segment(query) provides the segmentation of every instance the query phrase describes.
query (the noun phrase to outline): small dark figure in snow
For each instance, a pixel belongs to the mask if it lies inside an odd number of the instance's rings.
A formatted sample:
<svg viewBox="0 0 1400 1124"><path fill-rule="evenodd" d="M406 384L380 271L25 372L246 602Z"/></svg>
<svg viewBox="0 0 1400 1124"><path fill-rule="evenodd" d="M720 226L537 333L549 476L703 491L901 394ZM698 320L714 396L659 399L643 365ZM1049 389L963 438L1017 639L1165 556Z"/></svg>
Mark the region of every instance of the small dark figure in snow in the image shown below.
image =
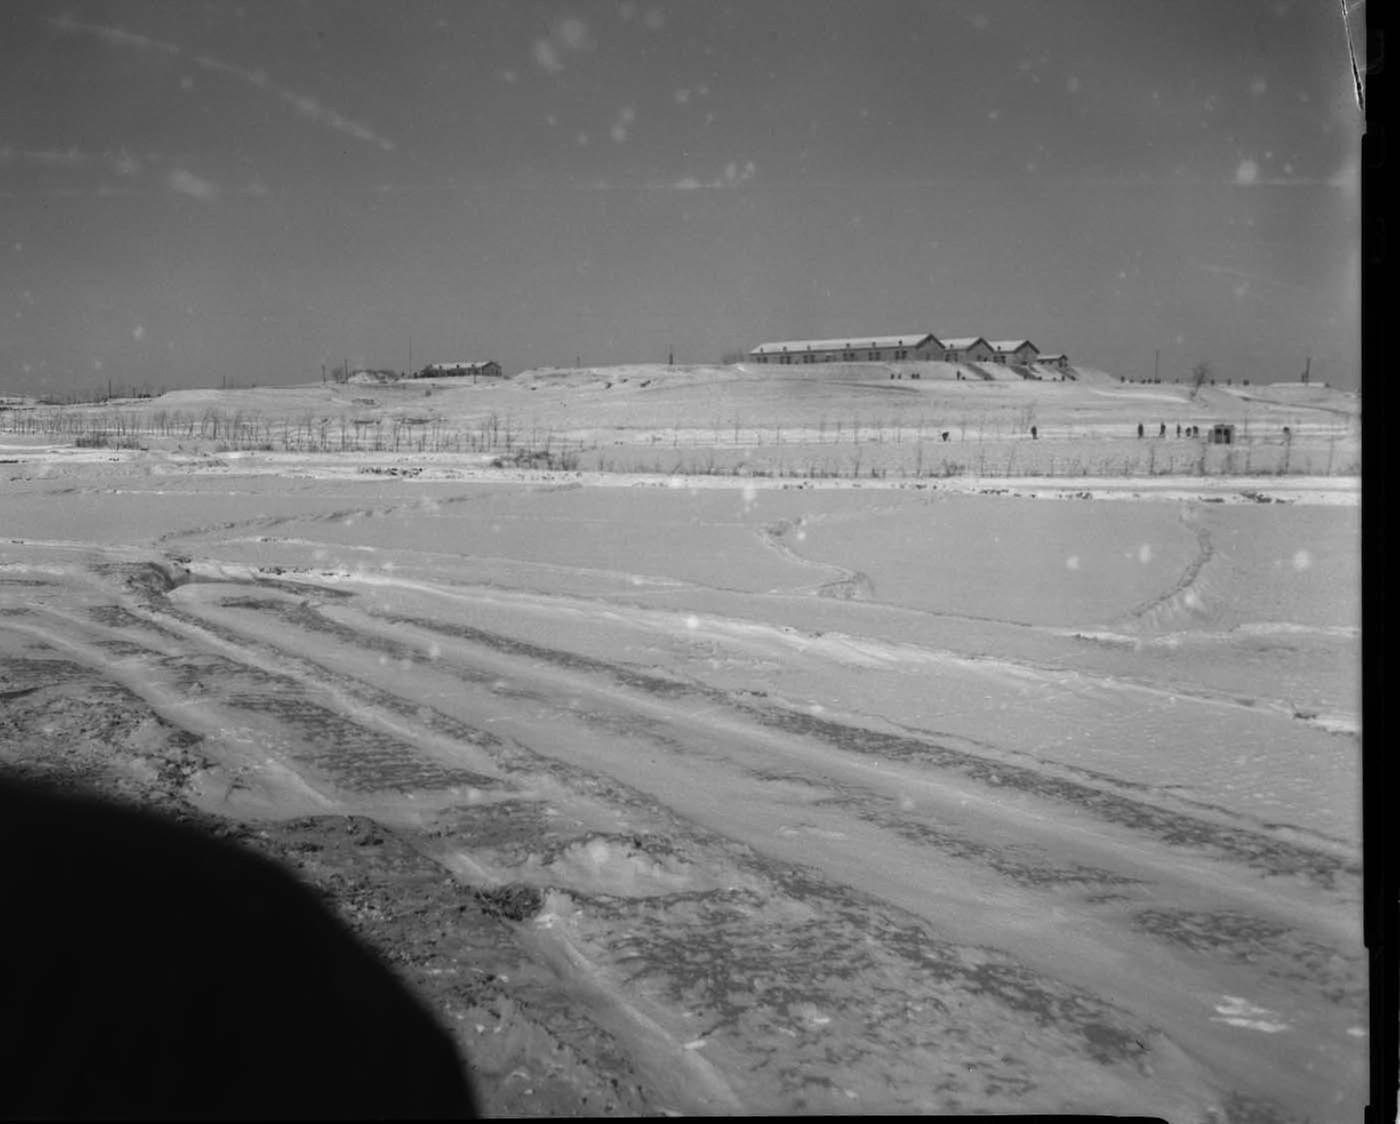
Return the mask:
<svg viewBox="0 0 1400 1124"><path fill-rule="evenodd" d="M1166 428L1165 423L1161 423L1159 430L1159 437L1165 437L1166 432Z"/></svg>
<svg viewBox="0 0 1400 1124"><path fill-rule="evenodd" d="M1180 438L1182 435L1182 428L1179 422L1176 426L1176 437Z"/></svg>
<svg viewBox="0 0 1400 1124"><path fill-rule="evenodd" d="M1139 423L1137 427L1137 437L1141 439L1144 435L1144 427L1142 423Z"/></svg>
<svg viewBox="0 0 1400 1124"><path fill-rule="evenodd" d="M1291 428L1288 426L1283 426L1283 433L1286 439L1291 437Z"/></svg>
<svg viewBox="0 0 1400 1124"><path fill-rule="evenodd" d="M941 431L941 440L945 442L949 441L949 431Z"/></svg>
<svg viewBox="0 0 1400 1124"><path fill-rule="evenodd" d="M1038 439L1038 433L1036 425L1031 425L1031 435L1033 439Z"/></svg>

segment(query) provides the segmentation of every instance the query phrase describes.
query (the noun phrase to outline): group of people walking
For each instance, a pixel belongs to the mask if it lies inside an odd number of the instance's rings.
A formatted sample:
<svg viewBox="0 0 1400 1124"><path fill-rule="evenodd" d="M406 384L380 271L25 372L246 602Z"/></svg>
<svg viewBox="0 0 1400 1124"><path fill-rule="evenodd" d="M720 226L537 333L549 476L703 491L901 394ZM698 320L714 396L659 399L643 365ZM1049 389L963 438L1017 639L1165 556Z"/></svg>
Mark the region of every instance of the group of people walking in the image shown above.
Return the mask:
<svg viewBox="0 0 1400 1124"><path fill-rule="evenodd" d="M1177 438L1184 437L1199 437L1199 425L1189 425L1183 428L1181 424L1177 422L1175 434ZM1167 437L1167 427L1165 423L1160 423L1158 437ZM1140 422L1137 427L1137 436L1142 439L1145 435L1145 426Z"/></svg>

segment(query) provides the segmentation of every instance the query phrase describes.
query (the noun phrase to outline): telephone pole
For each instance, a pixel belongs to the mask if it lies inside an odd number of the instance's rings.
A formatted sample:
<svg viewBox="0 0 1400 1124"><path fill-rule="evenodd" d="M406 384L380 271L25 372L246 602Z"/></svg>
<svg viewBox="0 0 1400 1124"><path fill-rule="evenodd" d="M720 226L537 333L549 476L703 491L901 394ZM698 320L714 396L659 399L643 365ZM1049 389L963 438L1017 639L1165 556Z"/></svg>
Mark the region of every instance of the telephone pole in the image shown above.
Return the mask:
<svg viewBox="0 0 1400 1124"><path fill-rule="evenodd" d="M1160 348L1154 350L1154 384L1159 380L1159 366Z"/></svg>

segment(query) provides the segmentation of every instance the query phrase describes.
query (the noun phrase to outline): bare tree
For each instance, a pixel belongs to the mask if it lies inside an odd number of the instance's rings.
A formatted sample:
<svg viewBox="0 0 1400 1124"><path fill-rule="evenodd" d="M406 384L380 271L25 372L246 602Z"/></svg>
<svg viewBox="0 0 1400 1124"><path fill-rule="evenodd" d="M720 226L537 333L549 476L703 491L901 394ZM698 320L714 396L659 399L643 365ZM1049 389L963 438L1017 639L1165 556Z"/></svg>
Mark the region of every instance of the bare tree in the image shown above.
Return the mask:
<svg viewBox="0 0 1400 1124"><path fill-rule="evenodd" d="M1213 370L1211 363L1205 360L1201 360L1192 367L1192 384L1191 397L1195 398L1201 388L1208 380L1212 380Z"/></svg>

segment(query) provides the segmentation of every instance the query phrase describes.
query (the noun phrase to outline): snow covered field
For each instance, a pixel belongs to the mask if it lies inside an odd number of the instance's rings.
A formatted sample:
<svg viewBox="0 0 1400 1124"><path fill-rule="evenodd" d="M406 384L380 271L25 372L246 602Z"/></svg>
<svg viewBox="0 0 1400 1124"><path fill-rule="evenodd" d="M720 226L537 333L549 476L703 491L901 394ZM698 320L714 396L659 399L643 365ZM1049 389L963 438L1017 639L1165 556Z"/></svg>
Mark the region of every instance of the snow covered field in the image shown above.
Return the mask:
<svg viewBox="0 0 1400 1124"><path fill-rule="evenodd" d="M108 690L143 721L186 732L199 758L181 792L205 811L258 820L335 813L369 815L474 887L536 886L544 908L516 927L520 981L546 981L629 1061L655 1110L772 1112L1143 1112L1178 1120L1355 1120L1365 1099L1366 969L1360 933L1358 485L1340 478L756 479L489 470L484 457L86 450L10 435L0 463L0 686L12 740L41 744L84 695ZM473 1024L458 1033L469 1058L488 1055ZM527 1052L519 1067L538 1084L552 1063ZM131 768L159 770L155 749Z"/></svg>
<svg viewBox="0 0 1400 1124"><path fill-rule="evenodd" d="M1115 477L1356 475L1359 471L1359 396L1317 385L1207 386L1124 384L1101 372L1082 370L1077 381L954 381L951 364L816 365L796 375L757 367L630 367L530 372L505 380L414 380L385 384L175 391L153 399L94 406L24 406L0 411L0 440L55 438L70 446L74 438L164 450L466 454L588 471L821 478ZM1236 426L1228 447L1185 435L1191 426L1204 435L1218 421Z"/></svg>

